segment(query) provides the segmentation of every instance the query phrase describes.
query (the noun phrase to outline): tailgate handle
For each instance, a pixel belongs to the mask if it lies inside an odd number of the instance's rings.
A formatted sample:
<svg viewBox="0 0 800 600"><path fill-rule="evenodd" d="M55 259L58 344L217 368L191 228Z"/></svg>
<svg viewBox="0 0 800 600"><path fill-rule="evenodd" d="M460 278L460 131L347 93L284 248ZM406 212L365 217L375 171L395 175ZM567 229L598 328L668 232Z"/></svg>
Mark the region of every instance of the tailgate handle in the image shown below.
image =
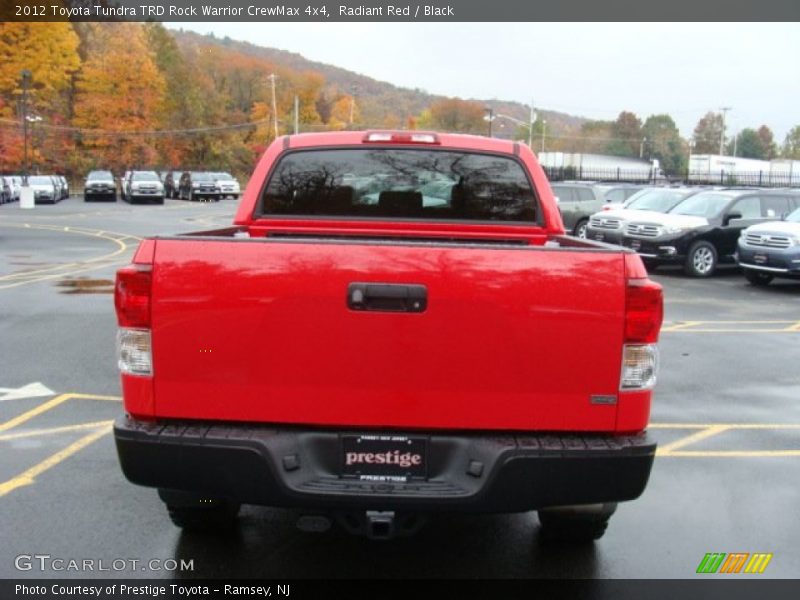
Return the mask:
<svg viewBox="0 0 800 600"><path fill-rule="evenodd" d="M361 283L357 282L348 284L347 305L351 310L364 311L399 312L419 313L424 312L427 306L427 289L424 285L405 284Z"/></svg>

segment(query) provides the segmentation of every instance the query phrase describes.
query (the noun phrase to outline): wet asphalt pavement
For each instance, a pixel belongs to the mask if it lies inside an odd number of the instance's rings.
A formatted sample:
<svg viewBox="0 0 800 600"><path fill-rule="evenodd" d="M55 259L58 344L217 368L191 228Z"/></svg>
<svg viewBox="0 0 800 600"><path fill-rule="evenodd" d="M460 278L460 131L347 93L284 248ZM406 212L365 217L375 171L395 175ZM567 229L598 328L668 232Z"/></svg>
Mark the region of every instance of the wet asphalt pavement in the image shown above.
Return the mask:
<svg viewBox="0 0 800 600"><path fill-rule="evenodd" d="M111 293L114 271L129 260L140 236L217 228L230 224L236 202L204 204L170 201L164 206L130 206L126 204L86 204L74 197L59 204L23 211L16 204L0 205L0 513L3 517L0 577L108 577L109 572L18 571L15 557L37 553L67 559L125 560L125 567L111 575L159 578L202 577L444 577L691 578L706 552L762 552L774 555L762 577L797 577L800 572L800 357L800 282L777 282L764 289L750 287L735 268L726 268L709 280L687 279L678 269L660 268L653 277L665 287L666 312L661 344L661 369L652 416L652 430L661 447L648 487L641 499L620 506L605 536L592 546L550 546L539 541L536 514L470 517L453 515L438 517L413 538L381 542L355 538L335 529L321 535L297 531L295 511L245 507L236 530L222 538L182 533L170 523L156 492L128 484L121 475L107 423L121 413L114 349L115 320ZM167 570L171 560L192 562L193 570Z"/></svg>

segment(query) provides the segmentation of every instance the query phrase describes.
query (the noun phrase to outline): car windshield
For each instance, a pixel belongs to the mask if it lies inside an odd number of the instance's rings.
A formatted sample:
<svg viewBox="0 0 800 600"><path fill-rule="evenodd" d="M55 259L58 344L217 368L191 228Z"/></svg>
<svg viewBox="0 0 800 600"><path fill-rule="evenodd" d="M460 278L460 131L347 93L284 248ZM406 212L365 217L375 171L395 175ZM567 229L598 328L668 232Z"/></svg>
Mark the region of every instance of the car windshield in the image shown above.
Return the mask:
<svg viewBox="0 0 800 600"><path fill-rule="evenodd" d="M89 181L106 181L113 182L113 177L111 172L105 171L93 171L95 172L90 172L86 179Z"/></svg>
<svg viewBox="0 0 800 600"><path fill-rule="evenodd" d="M670 214L694 216L709 218L717 217L724 209L730 201L732 197L722 194L704 192L689 197L670 210Z"/></svg>
<svg viewBox="0 0 800 600"><path fill-rule="evenodd" d="M198 172L196 173L192 173L192 180L196 182L211 182L215 181L215 177L213 173L203 172Z"/></svg>
<svg viewBox="0 0 800 600"><path fill-rule="evenodd" d="M531 185L520 164L511 158L455 151L387 148L347 149L300 151L289 154L282 159L273 173L261 199L261 209L264 214L366 217L389 217L434 220L446 219L532 222L536 220L536 203Z"/></svg>
<svg viewBox="0 0 800 600"><path fill-rule="evenodd" d="M630 198L624 208L639 210L645 210L665 213L674 207L690 193L686 191L670 190L642 190Z"/></svg>
<svg viewBox="0 0 800 600"><path fill-rule="evenodd" d="M800 223L800 207L792 212L786 217L786 221Z"/></svg>
<svg viewBox="0 0 800 600"><path fill-rule="evenodd" d="M53 185L53 180L48 176L32 176L28 178L29 184L36 185Z"/></svg>
<svg viewBox="0 0 800 600"><path fill-rule="evenodd" d="M160 181L159 177L158 177L157 173L150 171L152 172L134 172L132 176L132 181Z"/></svg>
<svg viewBox="0 0 800 600"><path fill-rule="evenodd" d="M231 174L225 173L216 173L216 179L221 180L232 180L234 179Z"/></svg>

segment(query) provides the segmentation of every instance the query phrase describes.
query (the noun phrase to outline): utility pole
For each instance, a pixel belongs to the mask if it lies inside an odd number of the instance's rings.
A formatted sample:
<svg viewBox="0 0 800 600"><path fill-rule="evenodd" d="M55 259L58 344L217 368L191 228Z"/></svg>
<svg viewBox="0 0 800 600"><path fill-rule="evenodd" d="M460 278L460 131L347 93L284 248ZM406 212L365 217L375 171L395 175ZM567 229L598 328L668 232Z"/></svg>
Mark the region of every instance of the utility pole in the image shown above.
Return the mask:
<svg viewBox="0 0 800 600"><path fill-rule="evenodd" d="M277 114L276 95L276 91L275 84L276 76L274 73L269 75L268 79L269 79L271 83L272 101L272 108L274 124L274 133L276 139L278 136L278 125Z"/></svg>
<svg viewBox="0 0 800 600"><path fill-rule="evenodd" d="M730 107L721 107L720 110L722 114L722 127L720 139L719 154L724 157L723 149L724 151L725 127L726 115L728 111L733 109Z"/></svg>
<svg viewBox="0 0 800 600"><path fill-rule="evenodd" d="M295 135L299 133L299 99L296 94L294 97L294 131Z"/></svg>
<svg viewBox="0 0 800 600"><path fill-rule="evenodd" d="M484 111L485 110L487 114L485 118L488 122L488 137L492 138L492 123L494 119L494 110L490 107L485 107Z"/></svg>
<svg viewBox="0 0 800 600"><path fill-rule="evenodd" d="M354 120L355 96L358 90L357 86L353 85L351 88L351 101L350 106L349 125L352 127Z"/></svg>
<svg viewBox="0 0 800 600"><path fill-rule="evenodd" d="M529 135L529 142L528 144L532 151L533 126L535 119L534 102L532 98L530 108Z"/></svg>
<svg viewBox="0 0 800 600"><path fill-rule="evenodd" d="M32 74L30 70L25 69L21 71L22 89L22 112L23 126L24 148L23 179L23 185L28 186L28 112L28 89Z"/></svg>
<svg viewBox="0 0 800 600"><path fill-rule="evenodd" d="M542 123L543 125L542 131L541 146L541 152L544 153L545 149L546 129L546 125L547 121L543 119Z"/></svg>
<svg viewBox="0 0 800 600"><path fill-rule="evenodd" d="M640 144L640 153L639 158L641 159L643 158L643 154L644 146L647 140L646 136L645 138L644 136Z"/></svg>
<svg viewBox="0 0 800 600"><path fill-rule="evenodd" d="M739 132L736 132L734 136L734 140L733 155L734 159L737 155L737 150L738 138Z"/></svg>

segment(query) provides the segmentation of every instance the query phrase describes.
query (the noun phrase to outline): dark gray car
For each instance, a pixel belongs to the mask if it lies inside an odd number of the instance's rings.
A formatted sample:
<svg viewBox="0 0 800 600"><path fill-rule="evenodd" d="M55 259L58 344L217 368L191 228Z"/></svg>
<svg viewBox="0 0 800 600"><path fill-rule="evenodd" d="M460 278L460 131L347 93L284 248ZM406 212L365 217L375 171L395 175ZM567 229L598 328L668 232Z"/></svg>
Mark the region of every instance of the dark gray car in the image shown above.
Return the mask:
<svg viewBox="0 0 800 600"><path fill-rule="evenodd" d="M577 183L556 183L551 185L553 193L556 197L565 227L566 233L585 239L587 225L591 215L600 211L604 202L602 193L593 185Z"/></svg>

